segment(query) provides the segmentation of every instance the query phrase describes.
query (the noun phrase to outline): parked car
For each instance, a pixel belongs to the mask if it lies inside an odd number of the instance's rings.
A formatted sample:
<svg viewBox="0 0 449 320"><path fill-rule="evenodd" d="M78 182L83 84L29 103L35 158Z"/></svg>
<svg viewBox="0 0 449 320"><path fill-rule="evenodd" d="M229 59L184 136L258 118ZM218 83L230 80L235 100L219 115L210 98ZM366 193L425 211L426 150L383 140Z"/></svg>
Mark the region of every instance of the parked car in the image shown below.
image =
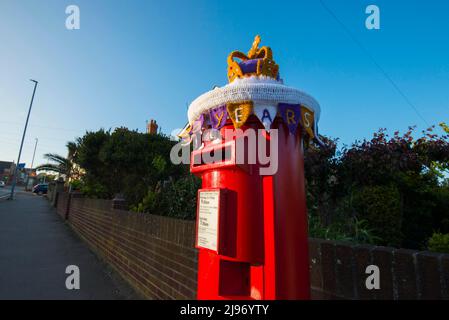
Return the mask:
<svg viewBox="0 0 449 320"><path fill-rule="evenodd" d="M40 194L47 194L48 188L48 184L44 183L42 183L35 185L33 188L33 193Z"/></svg>
<svg viewBox="0 0 449 320"><path fill-rule="evenodd" d="M5 187L5 182L4 181L0 181L0 186L1 188Z"/></svg>

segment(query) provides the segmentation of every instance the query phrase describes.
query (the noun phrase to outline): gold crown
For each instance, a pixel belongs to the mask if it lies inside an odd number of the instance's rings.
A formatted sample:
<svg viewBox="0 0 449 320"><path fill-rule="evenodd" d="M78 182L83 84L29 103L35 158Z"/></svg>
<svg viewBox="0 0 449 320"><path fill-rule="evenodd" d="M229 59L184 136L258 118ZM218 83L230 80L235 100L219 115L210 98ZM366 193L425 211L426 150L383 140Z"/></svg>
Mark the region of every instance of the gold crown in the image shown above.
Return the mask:
<svg viewBox="0 0 449 320"><path fill-rule="evenodd" d="M256 35L252 46L247 55L239 51L234 51L230 53L227 59L228 67L228 78L230 83L236 78L248 77L254 75L264 75L276 79L278 78L279 67L273 59L271 47L264 46L259 49L258 47L261 39L259 35ZM234 58L240 59L240 62L235 61Z"/></svg>

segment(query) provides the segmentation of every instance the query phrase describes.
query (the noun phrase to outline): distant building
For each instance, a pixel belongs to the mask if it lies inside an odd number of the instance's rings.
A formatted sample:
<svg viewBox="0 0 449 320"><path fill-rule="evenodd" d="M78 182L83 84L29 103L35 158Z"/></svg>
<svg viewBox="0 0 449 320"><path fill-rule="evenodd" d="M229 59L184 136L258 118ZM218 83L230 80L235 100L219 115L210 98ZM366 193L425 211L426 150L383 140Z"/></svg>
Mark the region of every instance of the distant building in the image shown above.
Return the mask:
<svg viewBox="0 0 449 320"><path fill-rule="evenodd" d="M5 183L10 184L13 178L14 173L16 165L14 162L0 161L0 181L4 181ZM17 178L17 185L23 185L28 181L36 176L36 169L26 168L25 169L24 164L18 167Z"/></svg>
<svg viewBox="0 0 449 320"><path fill-rule="evenodd" d="M147 122L147 134L157 134L158 125L157 124L155 120L151 119L150 122Z"/></svg>
<svg viewBox="0 0 449 320"><path fill-rule="evenodd" d="M14 163L12 162L4 161L0 161L0 180L3 181L7 182L10 178L13 173L14 169Z"/></svg>

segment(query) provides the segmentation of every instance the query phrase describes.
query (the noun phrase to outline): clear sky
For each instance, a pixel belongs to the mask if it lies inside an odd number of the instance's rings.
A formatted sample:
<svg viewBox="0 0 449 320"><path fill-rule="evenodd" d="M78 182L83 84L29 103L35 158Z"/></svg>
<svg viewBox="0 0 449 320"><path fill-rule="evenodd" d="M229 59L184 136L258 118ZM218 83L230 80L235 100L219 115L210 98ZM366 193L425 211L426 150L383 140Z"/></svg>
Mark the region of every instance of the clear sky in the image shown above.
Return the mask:
<svg viewBox="0 0 449 320"><path fill-rule="evenodd" d="M16 160L33 85L28 79L32 78L39 81L21 162L31 163L35 137L40 138L34 165L43 163L42 155L48 151L66 155L65 142L90 130L123 126L143 131L146 119L155 118L166 133L183 126L187 122L186 104L215 85L226 85L226 58L229 52L236 49L247 52L256 34L262 35L262 45L270 45L286 84L302 89L315 97L321 105L320 133L335 137L348 144L357 139L369 138L379 127L404 132L409 125L417 125L420 130L449 118L449 0L408 1L404 0L387 1L322 0L330 12L318 1L217 1L69 0L0 0L0 160ZM370 3L380 7L380 30L367 30L365 26L365 9ZM67 30L65 8L72 4L78 5L81 12L81 30ZM403 94L399 92L381 70L385 72Z"/></svg>

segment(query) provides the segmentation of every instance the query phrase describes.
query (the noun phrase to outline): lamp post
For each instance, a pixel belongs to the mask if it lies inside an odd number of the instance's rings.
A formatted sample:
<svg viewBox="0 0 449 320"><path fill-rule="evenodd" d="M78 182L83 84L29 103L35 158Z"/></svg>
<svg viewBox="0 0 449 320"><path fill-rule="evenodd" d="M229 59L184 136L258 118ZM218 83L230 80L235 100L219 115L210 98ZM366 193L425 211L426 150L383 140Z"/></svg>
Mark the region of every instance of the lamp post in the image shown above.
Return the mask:
<svg viewBox="0 0 449 320"><path fill-rule="evenodd" d="M32 159L31 168L32 169L33 167L35 155L36 150L38 142L38 138L35 138L35 145Z"/></svg>
<svg viewBox="0 0 449 320"><path fill-rule="evenodd" d="M38 81L31 79L29 80L33 82L34 82L34 87L32 96L25 125L23 133L20 147L16 166L14 172L12 184L10 198L8 199L13 200L14 198L14 192L17 180L17 177L18 167L20 163L20 159L24 141L28 124L29 118L33 103Z"/></svg>
<svg viewBox="0 0 449 320"><path fill-rule="evenodd" d="M32 172L33 167L34 163L35 154L38 142L38 138L35 138L35 145L33 153L32 162L31 161L30 171L27 175L27 179L26 183L25 190L28 191L29 177Z"/></svg>

